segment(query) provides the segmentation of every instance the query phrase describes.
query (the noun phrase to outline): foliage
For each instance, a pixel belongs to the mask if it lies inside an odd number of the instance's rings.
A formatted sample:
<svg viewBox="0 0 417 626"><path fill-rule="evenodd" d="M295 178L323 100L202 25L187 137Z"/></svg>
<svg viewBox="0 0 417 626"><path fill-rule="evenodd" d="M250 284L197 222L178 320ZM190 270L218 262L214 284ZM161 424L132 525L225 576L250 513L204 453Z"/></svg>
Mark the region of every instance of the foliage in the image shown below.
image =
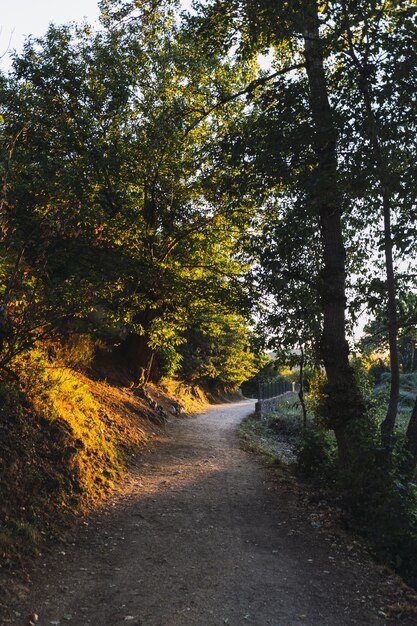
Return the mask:
<svg viewBox="0 0 417 626"><path fill-rule="evenodd" d="M243 394L249 397L256 397L259 389L259 384L275 381L280 378L279 369L278 365L272 357L266 354L261 354L256 356L256 372L254 376L250 376L244 383L242 388Z"/></svg>
<svg viewBox="0 0 417 626"><path fill-rule="evenodd" d="M417 13L414 1L367 2L258 2L244 0L197 2L189 17L178 18L178 3L113 0L101 0L102 30L80 27L50 27L43 39L27 41L9 76L0 78L1 239L0 270L0 368L3 375L18 372L20 388L35 415L41 414L58 429L78 489L88 493L91 459L118 468L117 446L89 426L102 423L98 403L69 366L82 370L92 362L97 341L104 341L137 382L165 375L183 377L189 382L236 387L263 367L257 380L272 373L253 348L256 343L246 324L250 308L264 342L291 366L296 348L303 356L299 368L310 367L308 408L316 418L300 449L299 468L356 495L359 511L375 510L375 527L385 539L383 516L394 526L395 510L411 541L413 492L399 471L402 441L392 437L396 416L397 347L404 372L415 371L415 272L417 125L415 98ZM363 307L374 316L361 347L366 352L391 348L390 420L381 421L388 379L381 362L374 366L350 359L347 332ZM2 389L6 414L15 412L19 430L26 407L6 386ZM403 406L411 407L415 379L406 379L400 394ZM268 71L259 68L258 55L268 51L272 60ZM367 368L381 387L373 392ZM392 531L394 545L402 544L401 533ZM50 355L41 347L48 337ZM63 367L51 363L52 352ZM380 437L377 426L387 424ZM397 346L397 318L401 329Z"/></svg>
<svg viewBox="0 0 417 626"><path fill-rule="evenodd" d="M236 389L255 372L257 367L255 357L251 347L251 336L246 328L242 317L231 314L210 313L209 315L200 315L194 326L189 329L185 335L185 342L178 347L183 362L178 373L187 380L212 385L217 383L227 388Z"/></svg>
<svg viewBox="0 0 417 626"><path fill-rule="evenodd" d="M268 418L270 428L286 436L290 439L297 440L301 438L304 429L303 424L303 417L300 404L295 394L291 398L282 400L272 412Z"/></svg>
<svg viewBox="0 0 417 626"><path fill-rule="evenodd" d="M405 431L409 417L414 405L417 392L417 376L415 372L410 373L400 374L400 390L399 399L398 422L397 427L399 431ZM388 401L390 374L386 371L381 377L378 383L374 388L374 394L377 402L381 407L381 411L383 411Z"/></svg>
<svg viewBox="0 0 417 626"><path fill-rule="evenodd" d="M245 418L238 428L238 432L246 448L267 458L283 469L285 463L291 463L295 460L294 450L301 437L302 429L302 410L295 396L280 403L272 413L260 420L252 416Z"/></svg>
<svg viewBox="0 0 417 626"><path fill-rule="evenodd" d="M226 106L213 117L205 114L225 85L238 84L249 76L250 69L238 68L216 56L207 59L196 53L192 40L180 32L169 2L154 14L144 11L141 18L119 23L121 14L114 3L105 3L102 14L106 29L95 33L88 27L51 27L41 40L27 41L23 55L15 57L14 67L1 92L4 121L2 126L5 154L3 233L6 252L1 267L4 325L2 340L4 364L46 335L81 333L98 336L117 345L132 336L142 336L143 353L125 350L124 357L133 372L138 370L146 352L164 352L160 359L163 373L173 373L179 364L177 347L194 318L217 306L239 316L248 302L240 278L246 264L238 258L239 234L249 220L252 211L250 193L240 184L238 199L233 181L237 166L219 158L228 133L239 124L240 105ZM125 17L133 7L125 7L122 12Z"/></svg>
<svg viewBox="0 0 417 626"><path fill-rule="evenodd" d="M297 470L300 476L309 480L314 483L329 486L334 484L337 475L336 444L334 437L325 431L317 427L313 427L306 430L297 451Z"/></svg>
<svg viewBox="0 0 417 626"><path fill-rule="evenodd" d="M318 369L313 372L309 382L309 393L306 398L306 402L308 410L323 427L327 427L327 425L324 421L324 413L323 409L324 403L324 389L326 378L324 371L322 369Z"/></svg>
<svg viewBox="0 0 417 626"><path fill-rule="evenodd" d="M186 414L191 414L200 413L205 410L206 410L209 405L210 401L209 395L206 390L195 384L185 382L176 378L162 378L158 385L158 389L161 389L177 402L182 412Z"/></svg>
<svg viewBox="0 0 417 626"><path fill-rule="evenodd" d="M399 328L398 345L400 367L402 372L413 371L416 367L416 335L415 322L416 296L413 292L401 291L398 298L398 324ZM388 322L385 310L376 309L373 317L366 325L364 329L364 334L360 341L360 349L367 354L374 352L386 355L388 343Z"/></svg>

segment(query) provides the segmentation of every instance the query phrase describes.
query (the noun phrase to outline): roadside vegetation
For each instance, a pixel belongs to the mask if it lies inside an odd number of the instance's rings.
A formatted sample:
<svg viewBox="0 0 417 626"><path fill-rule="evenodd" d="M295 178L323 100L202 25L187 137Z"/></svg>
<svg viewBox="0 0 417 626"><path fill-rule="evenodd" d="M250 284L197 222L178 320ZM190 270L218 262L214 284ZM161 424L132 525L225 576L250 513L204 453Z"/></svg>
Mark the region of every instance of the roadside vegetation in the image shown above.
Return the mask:
<svg viewBox="0 0 417 626"><path fill-rule="evenodd" d="M280 403L276 409L263 419L259 419L253 416L246 417L239 427L238 432L246 449L259 453L278 465L288 463L292 465L296 462L296 450L302 440L303 430L302 412L296 393L292 397L288 397Z"/></svg>
<svg viewBox="0 0 417 626"><path fill-rule="evenodd" d="M265 458L276 467L280 481L297 480L322 497L334 503L342 513L344 527L364 538L378 560L388 564L415 587L417 582L413 555L417 537L416 531L417 493L413 485L406 491L400 482L394 484L366 473L370 469L366 458L361 459L364 469L361 483L357 482L358 492L341 491L338 476L337 443L333 433L327 428L320 415L321 395L320 380L324 374L320 371L313 373L310 369L305 400L307 411L307 421L305 426L301 403L296 394L289 398L285 398L263 420L252 415L245 419L238 429L243 447ZM389 396L390 378L386 363L379 356L356 361L354 365L364 396L367 400L377 428L384 418ZM399 449L404 439L410 410L413 405L416 392L417 372L407 372L400 375L399 411L396 435ZM276 363L273 370L282 377L293 378L299 374L286 367L282 368ZM403 457L398 452L393 461L393 476L399 475ZM272 369L269 363L268 372Z"/></svg>

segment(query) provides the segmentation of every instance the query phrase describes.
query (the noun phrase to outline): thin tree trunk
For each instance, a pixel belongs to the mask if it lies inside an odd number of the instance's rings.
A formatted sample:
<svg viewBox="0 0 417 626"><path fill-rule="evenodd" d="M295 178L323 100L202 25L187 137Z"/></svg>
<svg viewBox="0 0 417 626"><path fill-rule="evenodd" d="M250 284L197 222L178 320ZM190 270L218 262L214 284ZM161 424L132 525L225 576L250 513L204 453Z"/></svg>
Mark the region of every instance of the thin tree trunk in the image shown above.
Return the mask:
<svg viewBox="0 0 417 626"><path fill-rule="evenodd" d="M391 377L389 402L386 416L381 425L381 432L382 444L388 448L390 447L398 410L400 383L400 374L398 348L397 338L398 330L396 296L395 276L393 260L393 248L391 230L391 212L389 196L384 185L383 187L384 239L384 245L386 264L387 287L388 297L388 325L389 347Z"/></svg>
<svg viewBox="0 0 417 626"><path fill-rule="evenodd" d="M315 131L315 143L314 148L317 160L315 176L310 192L315 211L319 219L323 249L323 266L321 278L321 305L323 316L323 331L321 345L321 353L327 375L326 402L326 412L329 425L334 431L337 440L340 466L347 468L350 464L350 448L353 444L347 431L348 423L364 414L364 406L349 361L349 349L345 332L346 289L345 250L343 241L341 215L342 215L341 200L338 188L338 177L336 147L337 138L328 96L322 49L319 31L318 9L316 0L307 0L305 4L305 16L304 49L309 88L311 112Z"/></svg>
<svg viewBox="0 0 417 626"><path fill-rule="evenodd" d="M400 382L400 374L397 336L398 332L397 305L391 221L392 213L390 192L388 186L390 178L382 152L381 143L379 135L379 122L372 106L371 86L369 80L369 73L366 61L359 59L354 48L354 42L350 26L349 11L345 5L345 15L349 45L350 56L359 74L359 88L363 96L368 124L368 135L376 165L376 173L382 199L382 208L384 228L384 246L387 290L388 302L387 306L388 322L389 353L391 376L389 401L386 416L381 425L381 437L383 446L388 449L390 448L398 410Z"/></svg>
<svg viewBox="0 0 417 626"><path fill-rule="evenodd" d="M400 373L397 334L398 330L396 285L395 277L391 220L392 220L391 198L388 187L389 173L384 163L378 129L378 122L372 107L370 91L365 71L362 67L362 73L360 81L360 86L363 96L368 117L369 137L377 167L377 174L382 200L384 231L384 245L386 276L386 282L388 301L387 305L388 325L389 355L391 375L389 401L386 416L381 425L381 436L383 447L390 448L398 410L400 382Z"/></svg>
<svg viewBox="0 0 417 626"><path fill-rule="evenodd" d="M298 396L301 404L303 416L303 428L305 432L307 425L307 413L304 396L304 351L302 345L300 345L301 356L300 357L299 383L299 389Z"/></svg>
<svg viewBox="0 0 417 626"><path fill-rule="evenodd" d="M417 462L417 398L416 398L412 413L409 422L406 433L405 451L407 455L405 461L403 462L402 469L405 474L411 478L416 470Z"/></svg>

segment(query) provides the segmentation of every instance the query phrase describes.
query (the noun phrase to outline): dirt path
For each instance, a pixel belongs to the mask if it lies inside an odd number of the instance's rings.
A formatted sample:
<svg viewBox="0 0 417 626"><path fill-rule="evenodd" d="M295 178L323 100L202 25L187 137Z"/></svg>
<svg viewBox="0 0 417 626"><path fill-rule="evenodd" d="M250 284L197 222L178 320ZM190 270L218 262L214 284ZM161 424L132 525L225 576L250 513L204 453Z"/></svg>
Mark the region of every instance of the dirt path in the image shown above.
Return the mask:
<svg viewBox="0 0 417 626"><path fill-rule="evenodd" d="M40 626L71 624L78 626L117 626L130 623L145 626L243 626L247 624L266 626L392 624L377 612L381 605L377 592L383 575L369 564L345 561L335 546L294 512L286 494L271 481L269 469L241 450L234 431L238 422L254 408L250 401L233 405L222 405L201 416L170 423L160 441L144 454L119 493L83 525L40 566L28 596L16 599L14 624L28 624L27 614L37 612Z"/></svg>

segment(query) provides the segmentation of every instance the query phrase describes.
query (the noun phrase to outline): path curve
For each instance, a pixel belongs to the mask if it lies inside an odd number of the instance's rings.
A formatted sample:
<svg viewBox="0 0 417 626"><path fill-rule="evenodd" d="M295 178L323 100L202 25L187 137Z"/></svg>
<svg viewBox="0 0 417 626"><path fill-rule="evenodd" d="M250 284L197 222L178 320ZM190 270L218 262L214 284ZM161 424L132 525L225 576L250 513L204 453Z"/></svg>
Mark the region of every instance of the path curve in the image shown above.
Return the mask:
<svg viewBox="0 0 417 626"><path fill-rule="evenodd" d="M234 430L241 419L253 410L253 402L246 401L216 407L197 417L171 421L158 442L143 454L118 493L101 510L76 530L66 545L57 547L57 553L40 565L34 589L16 605L22 615L15 624L27 624L27 611L39 614L39 625L112 626L139 624L143 626L267 626L388 624L378 613L378 605L367 599L381 580L376 572L373 580L366 567L342 561L326 538L293 513L284 493L272 480L270 470L241 449Z"/></svg>

